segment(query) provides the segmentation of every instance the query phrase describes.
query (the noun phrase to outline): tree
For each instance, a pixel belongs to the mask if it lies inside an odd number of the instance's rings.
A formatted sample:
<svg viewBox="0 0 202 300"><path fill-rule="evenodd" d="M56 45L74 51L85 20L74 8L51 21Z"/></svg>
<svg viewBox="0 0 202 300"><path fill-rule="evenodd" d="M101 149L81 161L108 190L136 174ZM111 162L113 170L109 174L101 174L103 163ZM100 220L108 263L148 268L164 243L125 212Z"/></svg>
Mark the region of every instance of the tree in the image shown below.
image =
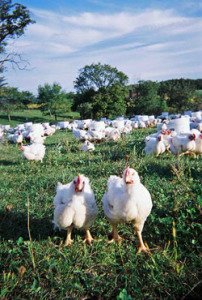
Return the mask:
<svg viewBox="0 0 202 300"><path fill-rule="evenodd" d="M1 111L7 114L9 122L10 120L11 122L11 114L12 112L17 110L26 108L26 106L24 106L32 101L33 101L34 97L31 93L26 91L22 92L20 92L17 88L13 87L2 87L0 90L0 107Z"/></svg>
<svg viewBox="0 0 202 300"><path fill-rule="evenodd" d="M73 100L73 94L71 93L66 93L58 83L53 83L52 85L48 84L46 84L43 86L40 85L38 88L38 101L41 105L41 110L45 113L49 113L51 117L53 115L54 115L56 121L59 114L71 111L71 108Z"/></svg>
<svg viewBox="0 0 202 300"><path fill-rule="evenodd" d="M130 98L130 111L132 111L132 108L135 114L159 114L159 113L168 109L166 102L166 101L159 96L158 93L159 84L157 82L149 81L139 81L134 87L133 95L132 97L132 101Z"/></svg>
<svg viewBox="0 0 202 300"><path fill-rule="evenodd" d="M128 81L128 77L123 72L116 70L118 69L110 66L110 65L98 63L99 64L95 64L87 65L83 68L79 70L80 74L79 75L76 79L74 83L74 86L77 92L82 93L87 91L88 90L92 89L95 91L99 90L99 89L104 87L106 88L111 86L115 84L126 85Z"/></svg>
<svg viewBox="0 0 202 300"><path fill-rule="evenodd" d="M159 94L162 98L166 100L169 107L170 107L170 111L177 112L182 111L193 108L193 106L195 91L197 87L197 81L188 79L184 79L183 78L179 79L174 79L161 82L160 81L159 88Z"/></svg>
<svg viewBox="0 0 202 300"><path fill-rule="evenodd" d="M107 88L101 88L99 91L93 98L92 106L93 116L98 119L98 118L105 117L110 118L114 118L120 115L124 115L126 112L126 106L125 99L127 95L128 91L127 87L123 86L119 84L115 84Z"/></svg>
<svg viewBox="0 0 202 300"><path fill-rule="evenodd" d="M74 86L77 92L75 100L74 108L79 110L82 118L83 117L99 118L103 116L110 117L120 114L125 113L125 99L127 91L126 85L128 81L128 77L124 73L109 65L99 63L95 64L87 65L83 68L79 70L81 72L74 82Z"/></svg>
<svg viewBox="0 0 202 300"><path fill-rule="evenodd" d="M0 61L0 72L3 72L5 65L5 63L10 62L20 68L21 57L20 54L14 53L6 53L6 47L9 39L14 39L19 37L24 34L25 28L30 24L35 23L30 17L30 13L28 9L23 5L16 3L12 4L12 0L0 0L0 56L1 54Z"/></svg>

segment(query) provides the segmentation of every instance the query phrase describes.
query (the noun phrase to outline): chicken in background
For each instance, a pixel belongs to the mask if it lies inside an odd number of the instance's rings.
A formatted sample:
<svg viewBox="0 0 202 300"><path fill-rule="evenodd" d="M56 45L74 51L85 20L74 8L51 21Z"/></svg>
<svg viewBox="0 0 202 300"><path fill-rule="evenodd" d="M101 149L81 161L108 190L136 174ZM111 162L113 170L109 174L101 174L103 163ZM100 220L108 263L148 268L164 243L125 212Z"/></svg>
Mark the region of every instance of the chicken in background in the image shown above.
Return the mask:
<svg viewBox="0 0 202 300"><path fill-rule="evenodd" d="M18 131L13 134L9 134L8 133L7 138L10 142L20 145L22 145L23 140L23 136L21 132L19 131Z"/></svg>
<svg viewBox="0 0 202 300"><path fill-rule="evenodd" d="M23 144L20 148L20 149L22 152L22 156L28 160L40 161L42 162L45 155L45 153L46 147L42 144L37 144L35 143L33 144L25 146Z"/></svg>
<svg viewBox="0 0 202 300"><path fill-rule="evenodd" d="M145 139L146 145L144 149L145 153L148 154L155 154L158 158L158 156L166 151L166 146L163 140L163 135L161 134L157 135L159 136L148 137Z"/></svg>
<svg viewBox="0 0 202 300"><path fill-rule="evenodd" d="M172 148L171 146L170 148L171 152L180 156L187 154L194 154L196 146L196 141L195 143L196 137L197 136L193 133L189 133L187 134L183 134L175 136L171 139Z"/></svg>
<svg viewBox="0 0 202 300"><path fill-rule="evenodd" d="M201 134L196 138L195 143L196 143L195 152L196 154L200 154L201 156L202 152L202 134Z"/></svg>
<svg viewBox="0 0 202 300"><path fill-rule="evenodd" d="M91 152L95 150L95 148L94 144L89 141L86 141L82 144L81 149L82 151L87 152Z"/></svg>

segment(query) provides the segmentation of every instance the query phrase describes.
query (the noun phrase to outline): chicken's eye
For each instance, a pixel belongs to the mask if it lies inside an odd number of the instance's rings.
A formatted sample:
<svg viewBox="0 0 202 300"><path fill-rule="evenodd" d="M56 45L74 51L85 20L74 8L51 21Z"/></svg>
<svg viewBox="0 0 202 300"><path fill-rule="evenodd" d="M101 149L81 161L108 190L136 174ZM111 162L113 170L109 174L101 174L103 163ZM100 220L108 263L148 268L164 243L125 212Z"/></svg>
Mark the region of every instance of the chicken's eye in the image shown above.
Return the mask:
<svg viewBox="0 0 202 300"><path fill-rule="evenodd" d="M73 183L76 184L76 181L74 179Z"/></svg>

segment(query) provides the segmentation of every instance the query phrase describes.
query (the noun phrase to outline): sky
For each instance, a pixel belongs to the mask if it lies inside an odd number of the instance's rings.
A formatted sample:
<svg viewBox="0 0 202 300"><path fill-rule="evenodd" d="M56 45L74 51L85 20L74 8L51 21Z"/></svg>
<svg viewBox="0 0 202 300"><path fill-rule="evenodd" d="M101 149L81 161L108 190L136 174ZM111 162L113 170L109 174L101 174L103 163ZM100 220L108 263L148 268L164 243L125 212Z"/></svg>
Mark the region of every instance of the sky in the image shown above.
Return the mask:
<svg viewBox="0 0 202 300"><path fill-rule="evenodd" d="M37 22L28 26L24 35L17 39L9 41L8 50L20 53L24 59L28 61L29 65L26 70L19 70L9 67L4 75L9 86L17 87L21 90L28 90L36 94L38 86L47 83L51 84L57 82L67 91L74 91L74 81L79 74L79 70L86 65L99 62L110 65L125 73L129 78L129 83L134 83L140 80L148 80L159 81L174 78L202 78L202 1L196 0L99 0L20 0L15 1L26 6L31 13L31 18Z"/></svg>

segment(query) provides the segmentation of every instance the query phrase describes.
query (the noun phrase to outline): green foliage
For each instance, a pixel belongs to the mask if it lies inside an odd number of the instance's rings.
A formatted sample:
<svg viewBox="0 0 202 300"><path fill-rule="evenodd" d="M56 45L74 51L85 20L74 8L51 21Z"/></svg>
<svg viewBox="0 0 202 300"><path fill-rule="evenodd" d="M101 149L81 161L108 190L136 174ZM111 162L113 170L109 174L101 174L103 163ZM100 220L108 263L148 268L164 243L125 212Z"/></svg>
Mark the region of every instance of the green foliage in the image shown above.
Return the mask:
<svg viewBox="0 0 202 300"><path fill-rule="evenodd" d="M25 28L30 24L34 23L34 22L30 17L30 13L28 9L23 5L16 3L12 3L12 1L10 0L1 0L0 5L0 44L5 43L10 38L15 38L20 36L25 33L24 32Z"/></svg>
<svg viewBox="0 0 202 300"><path fill-rule="evenodd" d="M126 109L125 98L127 94L127 89L126 85L128 81L128 77L123 73L114 68L109 65L102 65L99 63L85 66L80 72L79 76L77 77L74 85L77 92L77 97L76 95L74 106L80 113L83 118L85 117L98 118L105 116L106 117L113 117L125 113Z"/></svg>
<svg viewBox="0 0 202 300"><path fill-rule="evenodd" d="M190 102L192 102L192 110L202 110L202 89L198 89L200 90L196 90L193 97L191 98Z"/></svg>
<svg viewBox="0 0 202 300"><path fill-rule="evenodd" d="M117 84L115 85L110 86L112 87L105 88L101 88L98 93L97 92L93 98L92 105L93 116L96 118L106 117L110 118L114 118L120 115L124 115L126 112L126 107L125 100L127 93L127 88L123 86Z"/></svg>
<svg viewBox="0 0 202 300"><path fill-rule="evenodd" d="M200 253L201 249L200 240L201 230L199 205L201 200L201 158L181 157L177 158L169 154L164 154L158 158L151 156L145 156L143 152L145 136L156 130L150 129L137 130L116 143L108 142L97 144L94 153L79 152L81 143L73 138L72 133L67 131L58 131L52 136L47 138L45 142L47 150L43 163L31 162L22 159L21 154L15 145L6 144L0 144L1 155L0 162L0 234L1 238L0 249L1 258L0 267L2 271L1 282L1 298L14 299L114 299L149 299L181 299L191 291L190 297L194 291L193 287L200 283L201 263ZM151 250L152 256L141 254L137 255L137 238L134 233L132 224L123 224L119 226L119 233L124 239L120 245L107 243L107 236L111 229L109 224L104 216L101 200L106 189L108 177L113 174L120 175L126 163L124 158L129 155L129 164L139 172L142 182L151 193L153 202L153 209L145 224L143 232L143 238L148 244ZM95 239L91 247L83 244L84 232L74 229L73 234L74 243L69 249L62 246L67 232L53 231L53 226L51 222L53 217L53 208L52 204L57 182L68 183L78 172L89 176L99 209L98 216L90 231ZM30 250L30 244L27 227L27 204L28 198L30 203L30 229L32 237L32 247L36 267L34 270Z"/></svg>
<svg viewBox="0 0 202 300"><path fill-rule="evenodd" d="M62 90L62 88L59 84L55 83L51 84L53 85L47 84L43 86L39 86L38 89L38 101L41 105L42 103L41 109L43 112L48 113L55 116L55 120L57 120L58 115L62 113L70 112L73 100L73 95L74 94L70 93L69 94Z"/></svg>
<svg viewBox="0 0 202 300"><path fill-rule="evenodd" d="M24 32L27 26L35 22L31 19L29 10L23 5L16 3L14 3L10 0L1 0L0 3L0 59L0 74L4 71L6 62L10 62L20 68L19 58L21 57L16 53L12 52L10 53L6 53L6 47L9 39L14 39L19 37L24 34ZM16 57L18 58L18 62L16 61Z"/></svg>
<svg viewBox="0 0 202 300"><path fill-rule="evenodd" d="M134 106L134 110L136 114L158 114L163 111L167 109L167 107L165 101L162 101L158 93L159 84L157 82L149 81L140 81L137 86L136 89L137 97L135 100Z"/></svg>
<svg viewBox="0 0 202 300"><path fill-rule="evenodd" d="M5 80L6 79L2 76L0 76L0 88L1 88L6 85ZM0 73L4 72L3 71L2 72L0 67Z"/></svg>
<svg viewBox="0 0 202 300"><path fill-rule="evenodd" d="M94 115L93 117L93 104L89 102L83 102L85 103L81 103L77 108L77 109L80 114L81 118L85 119L89 118L93 119Z"/></svg>
<svg viewBox="0 0 202 300"><path fill-rule="evenodd" d="M119 300L132 300L131 296L128 295L126 290L124 288L119 294L116 299Z"/></svg>
<svg viewBox="0 0 202 300"><path fill-rule="evenodd" d="M5 113L6 113L10 122L11 118L11 113L14 111L26 108L26 105L35 101L35 98L33 94L27 91L24 91L20 92L17 88L11 87L1 87L0 90L0 110Z"/></svg>
<svg viewBox="0 0 202 300"><path fill-rule="evenodd" d="M196 82L192 80L186 79L180 78L182 79L174 79L161 82L160 81L159 88L159 94L167 103L167 104L171 111L177 112L181 112L185 110L193 109L194 99L193 99L196 88Z"/></svg>
<svg viewBox="0 0 202 300"><path fill-rule="evenodd" d="M126 85L128 81L128 77L122 72L117 70L117 68L111 66L106 64L103 65L100 63L96 64L87 65L83 68L79 70L80 74L79 75L76 79L74 83L74 86L77 92L82 94L87 91L91 89L95 91L97 91L101 88L107 88L113 85L118 84L125 86Z"/></svg>
<svg viewBox="0 0 202 300"><path fill-rule="evenodd" d="M196 90L200 90L201 82L200 78L196 80L188 79L173 79L159 82L147 81L139 81L137 84L129 86L129 95L126 100L127 110L127 114L155 114L157 115L163 111L168 111L171 113L176 113L183 112L186 110L197 110L201 109L202 105L202 101L200 93Z"/></svg>

